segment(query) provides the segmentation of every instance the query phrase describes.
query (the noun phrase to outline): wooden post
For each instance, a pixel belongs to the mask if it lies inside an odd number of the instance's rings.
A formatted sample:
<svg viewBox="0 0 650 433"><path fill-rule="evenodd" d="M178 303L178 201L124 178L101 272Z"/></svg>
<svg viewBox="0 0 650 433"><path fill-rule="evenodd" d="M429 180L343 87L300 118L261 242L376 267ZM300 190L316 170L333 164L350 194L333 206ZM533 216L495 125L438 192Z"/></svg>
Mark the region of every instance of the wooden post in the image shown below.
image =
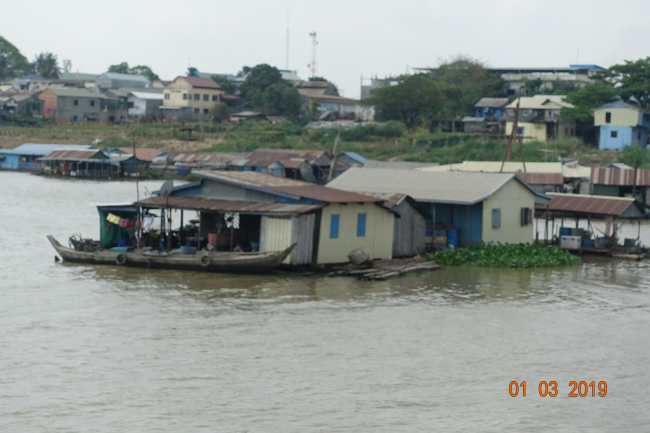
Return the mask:
<svg viewBox="0 0 650 433"><path fill-rule="evenodd" d="M546 210L545 229L545 246L549 245L548 244L548 228L549 210L549 206L548 204Z"/></svg>
<svg viewBox="0 0 650 433"><path fill-rule="evenodd" d="M469 247L470 243L469 239L470 221L470 206L467 206L466 219L466 248Z"/></svg>

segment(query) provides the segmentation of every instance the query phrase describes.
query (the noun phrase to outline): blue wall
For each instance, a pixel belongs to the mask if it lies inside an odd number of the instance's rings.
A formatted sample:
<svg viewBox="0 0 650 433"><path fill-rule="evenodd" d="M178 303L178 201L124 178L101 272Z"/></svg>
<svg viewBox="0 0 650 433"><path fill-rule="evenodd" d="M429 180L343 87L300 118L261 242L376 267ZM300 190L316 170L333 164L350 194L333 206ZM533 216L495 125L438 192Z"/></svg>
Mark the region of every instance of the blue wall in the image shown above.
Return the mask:
<svg viewBox="0 0 650 433"><path fill-rule="evenodd" d="M19 155L8 152L1 152L0 150L0 156L5 156L4 161L0 161L0 169L17 169L18 167L19 159Z"/></svg>
<svg viewBox="0 0 650 433"><path fill-rule="evenodd" d="M480 244L482 240L482 202L469 206L469 236L467 232L467 212L468 206L462 205L436 204L435 209L435 222L442 223L448 227L453 223L459 231L459 246L464 247L471 245Z"/></svg>
<svg viewBox="0 0 650 433"><path fill-rule="evenodd" d="M489 110L491 111L493 116L497 119L500 119L504 112L504 109L500 107L476 107L476 117L481 117L486 118Z"/></svg>
<svg viewBox="0 0 650 433"><path fill-rule="evenodd" d="M599 141L599 150L622 150L626 147L632 145L640 145L645 148L648 138L648 130L644 127L617 126L607 125L602 125L599 132L600 136ZM616 130L617 134L616 138L611 137L611 132Z"/></svg>

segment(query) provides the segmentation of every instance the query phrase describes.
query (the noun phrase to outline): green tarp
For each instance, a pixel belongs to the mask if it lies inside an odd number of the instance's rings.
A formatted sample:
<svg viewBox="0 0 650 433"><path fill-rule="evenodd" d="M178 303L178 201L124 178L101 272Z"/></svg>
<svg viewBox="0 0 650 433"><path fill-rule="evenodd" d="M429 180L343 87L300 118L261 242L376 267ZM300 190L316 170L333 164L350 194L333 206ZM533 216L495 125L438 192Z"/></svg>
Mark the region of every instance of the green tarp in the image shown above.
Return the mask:
<svg viewBox="0 0 650 433"><path fill-rule="evenodd" d="M115 212L99 211L100 219L100 243L106 248L111 248L116 247L120 239L124 236L132 237L136 233L136 229L127 231L126 229L110 222L106 219L109 213L111 213L122 218L132 221L136 221L137 217L137 212L114 211Z"/></svg>

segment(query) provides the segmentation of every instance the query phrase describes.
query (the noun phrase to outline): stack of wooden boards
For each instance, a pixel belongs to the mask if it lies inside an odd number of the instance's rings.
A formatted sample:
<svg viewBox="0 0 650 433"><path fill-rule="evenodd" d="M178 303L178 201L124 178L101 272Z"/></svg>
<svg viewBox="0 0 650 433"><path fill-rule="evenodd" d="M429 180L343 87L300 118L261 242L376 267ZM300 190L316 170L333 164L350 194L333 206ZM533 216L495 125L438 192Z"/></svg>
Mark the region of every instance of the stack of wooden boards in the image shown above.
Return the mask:
<svg viewBox="0 0 650 433"><path fill-rule="evenodd" d="M383 280L405 274L409 272L418 272L434 270L441 268L434 262L430 261L426 261L420 256L406 259L382 260L371 261L361 265L356 265L350 264L344 267L331 272L330 275L345 275L356 276L361 279L370 280Z"/></svg>

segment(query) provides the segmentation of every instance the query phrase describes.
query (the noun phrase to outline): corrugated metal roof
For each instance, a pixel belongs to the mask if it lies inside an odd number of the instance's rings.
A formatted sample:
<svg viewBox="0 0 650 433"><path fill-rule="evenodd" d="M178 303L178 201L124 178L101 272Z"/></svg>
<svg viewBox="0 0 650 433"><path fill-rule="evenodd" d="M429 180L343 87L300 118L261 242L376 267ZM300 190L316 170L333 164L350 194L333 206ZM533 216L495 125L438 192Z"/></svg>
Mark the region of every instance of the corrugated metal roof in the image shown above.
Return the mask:
<svg viewBox="0 0 650 433"><path fill-rule="evenodd" d="M475 105L475 107L502 107L506 105L510 99L506 98L494 98L484 97L479 100Z"/></svg>
<svg viewBox="0 0 650 433"><path fill-rule="evenodd" d="M106 160L109 158L101 151L96 149L82 150L75 150L63 149L61 150L55 150L51 152L45 156L40 159L43 160L55 160L78 161L101 160Z"/></svg>
<svg viewBox="0 0 650 433"><path fill-rule="evenodd" d="M136 205L154 207L165 207L169 206L175 208L209 211L215 211L234 212L254 214L303 214L323 207L323 205L301 204L269 203L223 200L209 199L190 197L179 197L171 196L169 197L152 197L135 203Z"/></svg>
<svg viewBox="0 0 650 433"><path fill-rule="evenodd" d="M222 88L214 81L210 78L192 77L180 77L188 83L194 88L220 89Z"/></svg>
<svg viewBox="0 0 650 433"><path fill-rule="evenodd" d="M538 173L527 173L517 172L516 175L530 185L562 185L564 178L562 174L554 173L550 174Z"/></svg>
<svg viewBox="0 0 650 433"><path fill-rule="evenodd" d="M246 154L234 152L180 152L173 159L174 162L192 163L193 162L201 163L207 165L223 165L233 160L245 157Z"/></svg>
<svg viewBox="0 0 650 433"><path fill-rule="evenodd" d="M284 168L298 168L302 162L306 162L311 165L315 163L317 159L324 156L324 151L290 150L274 149L256 149L244 158L232 165L242 166L261 167L268 167L276 162L280 163ZM328 166L330 162L328 158L325 162Z"/></svg>
<svg viewBox="0 0 650 433"><path fill-rule="evenodd" d="M551 193L547 194L553 197L549 205L549 210L554 211L575 212L593 214L617 216L637 217L644 215L636 206L634 198L628 198L604 196L595 196L575 194Z"/></svg>
<svg viewBox="0 0 650 433"><path fill-rule="evenodd" d="M366 158L355 152L347 151L348 152L343 152L343 154L354 160L359 162L361 164L366 164L368 160Z"/></svg>
<svg viewBox="0 0 650 433"><path fill-rule="evenodd" d="M408 161L388 161L370 160L366 160L368 161L364 164L364 168L376 168L399 169L417 169L427 167L435 167L441 165L437 162L433 163L418 162Z"/></svg>
<svg viewBox="0 0 650 433"><path fill-rule="evenodd" d="M501 172L502 162L492 161L465 161L461 164L441 165L433 167L421 168L422 171L450 171L473 172L486 172L497 173ZM527 162L525 172L530 173L562 173L562 164L559 162ZM503 166L503 172L507 173L524 172L523 162L506 162Z"/></svg>
<svg viewBox="0 0 650 433"><path fill-rule="evenodd" d="M599 185L628 186L634 186L634 169L623 170L616 168L594 167L591 172L591 183ZM650 186L650 169L637 169L636 184L638 186Z"/></svg>
<svg viewBox="0 0 650 433"><path fill-rule="evenodd" d="M558 110L565 107L568 108L574 108L573 105L562 101L557 96L549 95L537 95L540 97L522 97L519 105L520 109L553 109ZM517 98L512 102L505 108L514 109L517 105Z"/></svg>
<svg viewBox="0 0 650 433"><path fill-rule="evenodd" d="M65 97L93 98L102 99L107 97L101 93L93 92L89 91L85 89L67 88L49 88L45 90L51 90L56 96Z"/></svg>
<svg viewBox="0 0 650 433"><path fill-rule="evenodd" d="M437 172L417 170L401 170L374 168L359 168L353 167L330 182L328 186L348 191L352 191L364 194L406 194L419 201L462 204L473 204L487 199L516 175L509 173L442 172Z"/></svg>
<svg viewBox="0 0 650 433"><path fill-rule="evenodd" d="M123 80L150 83L150 82L146 77L139 75L128 74L116 73L107 72L99 76L105 76L113 80Z"/></svg>
<svg viewBox="0 0 650 433"><path fill-rule="evenodd" d="M139 159L145 161L152 161L162 152L160 149L146 148L136 148L135 152L135 156ZM119 147L120 150L129 154L133 154L133 148L127 147Z"/></svg>
<svg viewBox="0 0 650 433"><path fill-rule="evenodd" d="M583 165L576 161L570 161L572 162L567 162L562 165L562 173L565 178L585 178L590 179L592 171L592 167Z"/></svg>
<svg viewBox="0 0 650 433"><path fill-rule="evenodd" d="M13 149L13 153L23 155L44 156L48 154L54 150L61 149L74 149L78 150L91 149L95 148L91 145L83 145L61 144L43 144L25 143Z"/></svg>
<svg viewBox="0 0 650 433"><path fill-rule="evenodd" d="M595 108L594 110L617 108L621 108L632 109L641 111L646 112L650 112L650 110L647 109L632 103L626 102L620 100L616 100L618 101L611 102L599 107Z"/></svg>
<svg viewBox="0 0 650 433"><path fill-rule="evenodd" d="M59 74L59 80L68 80L72 81L76 80L83 81L94 81L100 74L82 73L67 72L63 72Z"/></svg>
<svg viewBox="0 0 650 433"><path fill-rule="evenodd" d="M193 171L193 173L205 178L255 189L262 189L277 193L284 195L306 198L325 202L336 203L359 202L379 202L384 201L370 196L319 185L302 181L255 172L221 171Z"/></svg>

